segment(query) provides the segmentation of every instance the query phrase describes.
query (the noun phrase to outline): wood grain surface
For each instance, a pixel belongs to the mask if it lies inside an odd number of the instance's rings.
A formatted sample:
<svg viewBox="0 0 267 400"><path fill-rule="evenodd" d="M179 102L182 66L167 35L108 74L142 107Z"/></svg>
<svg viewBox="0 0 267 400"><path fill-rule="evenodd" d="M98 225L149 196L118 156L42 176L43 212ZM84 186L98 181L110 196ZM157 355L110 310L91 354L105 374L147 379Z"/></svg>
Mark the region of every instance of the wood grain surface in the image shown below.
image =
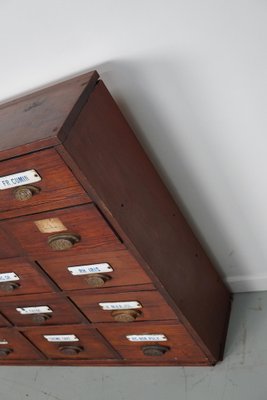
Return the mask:
<svg viewBox="0 0 267 400"><path fill-rule="evenodd" d="M98 78L98 74L93 71L68 80L34 92L25 96L13 100L0 105L0 132L1 136L0 153L0 159L4 159L20 155L26 152L34 151L46 147L50 147L61 142L58 136L60 130L62 135L75 119Z"/></svg>
<svg viewBox="0 0 267 400"><path fill-rule="evenodd" d="M69 208L12 219L0 223L3 228L12 241L16 241L24 253L33 257L39 260L45 259L47 257L60 258L66 256L73 256L81 254L100 251L120 250L126 248L124 246L104 219L94 205L86 205ZM47 233L42 233L35 223L39 221L46 221L51 219L58 219L65 228L64 230L60 230L56 233L69 233L81 236L80 241L71 248L63 251L56 251L51 248L48 243L48 239L57 232Z"/></svg>
<svg viewBox="0 0 267 400"><path fill-rule="evenodd" d="M62 154L66 151L73 161L87 178L87 190L117 230L126 244L145 261L144 265L152 271L166 290L166 296L169 295L181 319L194 337L213 361L220 359L225 338L225 328L228 322L230 306L230 294L177 206L114 101L101 80L97 85L63 145Z"/></svg>
<svg viewBox="0 0 267 400"><path fill-rule="evenodd" d="M107 311L102 309L99 303L120 302L124 302L135 301L141 304L142 308L140 308L140 316L131 324L135 324L140 321L165 320L169 320L173 319L177 321L177 317L174 312L157 291L139 291L123 292L118 289L116 293L108 293L108 289L105 294L95 294L88 291L83 291L78 294L69 294L69 296L73 301L83 312L91 322L115 322L111 311Z"/></svg>
<svg viewBox="0 0 267 400"><path fill-rule="evenodd" d="M104 288L117 287L129 285L143 285L151 282L151 280L139 264L127 250L121 250L119 251L98 252L94 253L89 252L72 256L62 256L56 259L53 257L40 260L40 263L42 267L53 279L62 290L90 289L94 291L98 289L94 288L90 288L87 279L90 275L72 275L68 268L73 266L99 264L100 263L107 263L112 267L113 271L106 274L110 279L104 284Z"/></svg>
<svg viewBox="0 0 267 400"><path fill-rule="evenodd" d="M20 202L14 198L14 189L0 190L0 274L15 272L19 277L19 287L10 293L0 283L0 365L7 365L187 365L213 365L222 357L230 308L230 294L145 152L97 73L93 71L0 105L0 177L35 168L43 180L35 184L41 191L26 202ZM140 317L130 323L117 323L111 313L100 309L99 302L139 301L142 306ZM109 263L113 270L107 274L109 278L101 288L89 288L87 275L73 276L67 267L96 264ZM20 315L15 308L48 306L53 310L52 317L37 327L31 316ZM59 251L52 249L50 241L54 234L76 235L77 243L67 250ZM165 334L167 341L156 343L131 342L125 337L131 334ZM80 341L71 343L49 343L43 335L50 335L76 334ZM143 345L163 345L167 351L164 355L152 357L144 354ZM6 346L12 351L4 356ZM65 354L64 350L73 352L77 354Z"/></svg>
<svg viewBox="0 0 267 400"><path fill-rule="evenodd" d="M64 162L54 149L49 149L6 161L0 162L0 178L13 174L34 169L41 176L41 181L31 184L41 191L37 194L33 195L29 200L24 201L20 201L15 198L15 188L0 190L0 219L3 219L23 215L32 214L43 211L51 210L90 202L90 199Z"/></svg>

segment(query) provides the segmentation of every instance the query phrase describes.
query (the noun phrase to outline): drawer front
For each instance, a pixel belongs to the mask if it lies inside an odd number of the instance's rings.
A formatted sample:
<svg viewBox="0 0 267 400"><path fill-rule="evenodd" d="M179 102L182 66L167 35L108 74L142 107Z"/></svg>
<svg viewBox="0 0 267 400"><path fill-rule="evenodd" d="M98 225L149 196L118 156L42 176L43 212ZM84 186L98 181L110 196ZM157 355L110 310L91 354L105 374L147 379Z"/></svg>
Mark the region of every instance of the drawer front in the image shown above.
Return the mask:
<svg viewBox="0 0 267 400"><path fill-rule="evenodd" d="M124 359L157 362L170 360L186 365L196 363L206 363L208 360L204 354L192 339L181 324L171 324L142 323L138 324L100 324L96 327L101 333L119 353Z"/></svg>
<svg viewBox="0 0 267 400"><path fill-rule="evenodd" d="M1 162L0 167L1 174L0 179L0 206L1 218L23 215L53 209L89 202L90 199L59 155L54 149L48 149L32 154ZM36 174L28 171L36 170Z"/></svg>
<svg viewBox="0 0 267 400"><path fill-rule="evenodd" d="M16 298L6 298L0 305L0 310L14 325L19 326L50 325L65 324L76 324L83 322L84 318L74 306L66 299L57 294L48 294L44 295L27 295Z"/></svg>
<svg viewBox="0 0 267 400"><path fill-rule="evenodd" d="M49 257L60 258L66 253L67 257L96 251L118 250L124 248L120 241L98 211L93 205L85 205L46 213L42 213L32 216L17 218L2 223L2 225L9 236L14 238L18 242L25 252L33 257L38 257L38 261Z"/></svg>
<svg viewBox="0 0 267 400"><path fill-rule="evenodd" d="M92 359L112 359L116 358L114 351L110 347L98 333L97 331L86 326L68 325L70 326L44 327L33 328L24 332L27 337L49 358L54 359Z"/></svg>
<svg viewBox="0 0 267 400"><path fill-rule="evenodd" d="M70 297L73 301L92 322L128 322L135 323L139 321L158 320L178 320L174 312L157 291L143 291L121 292L109 294L93 294L87 290L80 293L70 294Z"/></svg>
<svg viewBox="0 0 267 400"><path fill-rule="evenodd" d="M19 258L9 259L0 260L0 296L4 296L19 295L31 293L48 293L52 291L52 289L45 278L41 274L38 270L35 264L28 261L24 259Z"/></svg>
<svg viewBox="0 0 267 400"><path fill-rule="evenodd" d="M45 358L39 353L39 351L34 348L28 340L23 337L20 333L11 328L0 328L0 360L36 360Z"/></svg>
<svg viewBox="0 0 267 400"><path fill-rule="evenodd" d="M0 251L0 260L6 258L19 256L21 251L21 249L15 244L13 240L10 240L10 239L4 232L0 230L0 244L1 242Z"/></svg>
<svg viewBox="0 0 267 400"><path fill-rule="evenodd" d="M6 327L11 326L11 325L0 313L0 327Z"/></svg>
<svg viewBox="0 0 267 400"><path fill-rule="evenodd" d="M135 285L151 283L150 279L135 259L131 256L127 250L101 253L91 253L78 255L74 257L63 257L55 259L53 258L42 261L42 266L55 282L59 285L62 290L67 290L84 289L104 287L104 288L137 284Z"/></svg>

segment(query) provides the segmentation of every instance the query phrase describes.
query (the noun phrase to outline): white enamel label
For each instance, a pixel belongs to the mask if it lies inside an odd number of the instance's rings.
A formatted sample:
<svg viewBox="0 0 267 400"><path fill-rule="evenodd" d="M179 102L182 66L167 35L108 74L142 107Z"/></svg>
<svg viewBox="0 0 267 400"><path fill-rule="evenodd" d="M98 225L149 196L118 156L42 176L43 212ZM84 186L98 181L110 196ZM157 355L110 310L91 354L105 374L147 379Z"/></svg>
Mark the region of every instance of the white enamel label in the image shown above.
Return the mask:
<svg viewBox="0 0 267 400"><path fill-rule="evenodd" d="M51 313L53 312L52 309L47 306L39 306L35 307L30 307L16 308L16 309L19 313L23 315L34 314L47 313Z"/></svg>
<svg viewBox="0 0 267 400"><path fill-rule="evenodd" d="M99 306L104 310L118 310L133 309L137 309L142 308L142 306L139 302L135 301L129 301L125 302L111 302L99 303Z"/></svg>
<svg viewBox="0 0 267 400"><path fill-rule="evenodd" d="M4 176L0 177L0 190L3 190L12 188L20 186L37 182L41 181L42 178L40 176L37 172L36 170L28 170L26 171L25 171L6 176Z"/></svg>
<svg viewBox="0 0 267 400"><path fill-rule="evenodd" d="M113 270L111 266L107 263L101 263L99 264L83 265L68 267L68 271L73 275L83 275L99 273L112 272Z"/></svg>
<svg viewBox="0 0 267 400"><path fill-rule="evenodd" d="M129 341L134 342L154 342L167 341L167 337L163 334L141 334L139 335L127 335L126 337Z"/></svg>
<svg viewBox="0 0 267 400"><path fill-rule="evenodd" d="M4 345L9 343L8 342L6 339L0 339L0 345Z"/></svg>
<svg viewBox="0 0 267 400"><path fill-rule="evenodd" d="M13 272L9 272L7 273L1 273L0 276L0 282L17 281L21 279Z"/></svg>
<svg viewBox="0 0 267 400"><path fill-rule="evenodd" d="M44 335L44 337L47 341L52 342L75 342L79 341L79 338L75 335Z"/></svg>

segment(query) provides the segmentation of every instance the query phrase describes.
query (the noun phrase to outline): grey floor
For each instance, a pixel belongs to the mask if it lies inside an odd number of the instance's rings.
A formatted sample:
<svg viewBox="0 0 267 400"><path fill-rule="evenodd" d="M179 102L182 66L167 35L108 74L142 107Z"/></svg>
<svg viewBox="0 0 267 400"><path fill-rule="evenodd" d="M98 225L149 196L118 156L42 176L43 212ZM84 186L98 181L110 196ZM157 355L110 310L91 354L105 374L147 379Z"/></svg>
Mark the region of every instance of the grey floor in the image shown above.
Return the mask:
<svg viewBox="0 0 267 400"><path fill-rule="evenodd" d="M54 400L134 400L138 399L155 400L169 400L173 399L186 400L242 400L266 400L267 394L267 292L257 292L259 293L241 294L235 295L224 361L215 367L211 368L197 368L161 367L145 368L136 367L130 368L95 368L91 367L77 368L62 367L57 368L49 367L42 368L28 367L0 367L0 400Z"/></svg>

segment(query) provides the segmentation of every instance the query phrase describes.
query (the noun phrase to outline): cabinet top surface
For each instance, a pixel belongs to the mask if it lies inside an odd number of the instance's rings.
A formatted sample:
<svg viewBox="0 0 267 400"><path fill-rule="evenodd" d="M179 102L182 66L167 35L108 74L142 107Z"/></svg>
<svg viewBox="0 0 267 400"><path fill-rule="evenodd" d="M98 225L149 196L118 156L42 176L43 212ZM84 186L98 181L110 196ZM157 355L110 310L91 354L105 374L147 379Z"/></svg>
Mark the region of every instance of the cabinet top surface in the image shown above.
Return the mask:
<svg viewBox="0 0 267 400"><path fill-rule="evenodd" d="M83 94L83 92L86 98L86 92L88 92L88 86L95 84L98 78L97 71L93 71L40 90L0 105L0 133L1 137L0 148L0 153L19 146L24 146L36 142L46 141L45 145L52 145L57 144L59 133L67 119L72 117L73 112L75 115L75 108L80 110ZM17 155L7 153L7 157ZM45 147L41 145L40 148Z"/></svg>

